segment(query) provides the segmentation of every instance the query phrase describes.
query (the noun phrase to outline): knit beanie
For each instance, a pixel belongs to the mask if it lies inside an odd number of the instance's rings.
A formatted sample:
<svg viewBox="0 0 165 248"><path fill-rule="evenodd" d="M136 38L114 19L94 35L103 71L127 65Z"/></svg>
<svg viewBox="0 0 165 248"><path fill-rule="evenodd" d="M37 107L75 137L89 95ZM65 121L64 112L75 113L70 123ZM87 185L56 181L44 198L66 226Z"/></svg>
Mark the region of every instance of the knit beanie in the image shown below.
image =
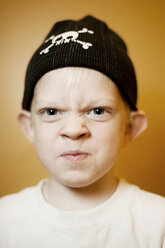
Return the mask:
<svg viewBox="0 0 165 248"><path fill-rule="evenodd" d="M121 94L130 107L131 110L137 110L136 104L137 100L137 86L135 73L133 65L127 53L127 47L123 40L103 22L91 16L86 16L86 17L77 21L71 20L66 20L58 22L53 26L45 40L33 55L28 65L25 80L25 87L22 105L22 108L29 111L30 110L34 89L37 82L43 75L52 70L64 67L82 67L94 69L108 76L117 86Z"/></svg>

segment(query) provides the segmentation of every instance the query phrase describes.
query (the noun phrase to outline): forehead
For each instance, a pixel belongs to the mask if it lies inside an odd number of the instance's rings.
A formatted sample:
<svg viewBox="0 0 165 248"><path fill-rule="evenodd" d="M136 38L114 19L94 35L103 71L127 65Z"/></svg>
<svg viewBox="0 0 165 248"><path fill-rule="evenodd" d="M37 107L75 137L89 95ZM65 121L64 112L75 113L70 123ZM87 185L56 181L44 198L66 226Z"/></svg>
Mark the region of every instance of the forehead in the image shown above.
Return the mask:
<svg viewBox="0 0 165 248"><path fill-rule="evenodd" d="M116 85L105 75L95 70L86 68L78 67L66 67L64 68L56 69L51 71L47 73L38 81L34 91L34 97L36 102L45 101L62 101L66 99L69 101L74 99L78 102L89 101L95 101L103 99L107 99L113 101L119 102L122 101L119 91Z"/></svg>

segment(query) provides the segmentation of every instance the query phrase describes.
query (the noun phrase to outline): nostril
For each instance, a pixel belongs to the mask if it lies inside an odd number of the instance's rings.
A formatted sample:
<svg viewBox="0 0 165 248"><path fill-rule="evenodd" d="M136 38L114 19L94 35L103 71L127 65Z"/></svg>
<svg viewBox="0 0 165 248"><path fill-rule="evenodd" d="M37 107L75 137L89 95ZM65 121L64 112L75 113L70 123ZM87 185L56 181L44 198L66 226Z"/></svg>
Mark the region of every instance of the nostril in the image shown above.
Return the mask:
<svg viewBox="0 0 165 248"><path fill-rule="evenodd" d="M73 139L73 140L87 137L89 134L90 133L88 128L83 117L84 116L77 116L77 113L75 118L74 119L72 115L71 118L67 119L64 124L61 128L60 133L61 137Z"/></svg>
<svg viewBox="0 0 165 248"><path fill-rule="evenodd" d="M60 135L64 138L66 138L70 139L75 140L87 137L90 135L87 133L77 134L73 133L75 134L71 133L64 133Z"/></svg>
<svg viewBox="0 0 165 248"><path fill-rule="evenodd" d="M84 127L85 128L82 128L78 130L73 129L73 128L61 130L61 137L70 139L74 140L83 138L88 137L90 133L88 129Z"/></svg>
<svg viewBox="0 0 165 248"><path fill-rule="evenodd" d="M88 136L88 134L86 133L82 133L84 134L81 134L77 137L79 138L83 138Z"/></svg>

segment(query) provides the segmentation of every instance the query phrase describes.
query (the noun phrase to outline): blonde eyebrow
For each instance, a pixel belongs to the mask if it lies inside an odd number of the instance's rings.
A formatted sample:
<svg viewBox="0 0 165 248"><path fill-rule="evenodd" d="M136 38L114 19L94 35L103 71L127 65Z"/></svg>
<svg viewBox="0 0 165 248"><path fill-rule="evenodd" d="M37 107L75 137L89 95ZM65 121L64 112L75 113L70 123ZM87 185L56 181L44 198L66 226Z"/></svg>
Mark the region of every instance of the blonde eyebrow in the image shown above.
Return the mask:
<svg viewBox="0 0 165 248"><path fill-rule="evenodd" d="M101 99L92 101L86 104L87 106L102 105L109 105L113 104L111 103L116 104L116 100L112 98L109 98L105 99Z"/></svg>
<svg viewBox="0 0 165 248"><path fill-rule="evenodd" d="M36 101L35 108L35 109L50 108L57 108L61 110L65 110L65 106L62 106L61 103L60 103L53 101Z"/></svg>
<svg viewBox="0 0 165 248"><path fill-rule="evenodd" d="M112 108L117 105L116 104L117 101L113 98L103 98L105 99L94 100L90 102L80 104L80 105L78 104L79 111L84 111L97 107L107 107ZM56 108L62 110L60 111L65 111L66 109L70 109L70 106L64 106L62 102L58 103L57 101L47 101L37 100L36 103L36 110L41 108Z"/></svg>

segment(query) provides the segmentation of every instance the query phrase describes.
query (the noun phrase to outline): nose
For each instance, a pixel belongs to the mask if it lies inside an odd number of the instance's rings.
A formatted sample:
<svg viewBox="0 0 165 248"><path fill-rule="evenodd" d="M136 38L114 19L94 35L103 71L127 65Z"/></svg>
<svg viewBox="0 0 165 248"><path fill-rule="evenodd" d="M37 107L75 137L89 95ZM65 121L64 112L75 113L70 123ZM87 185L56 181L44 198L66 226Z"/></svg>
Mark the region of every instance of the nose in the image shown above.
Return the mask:
<svg viewBox="0 0 165 248"><path fill-rule="evenodd" d="M61 137L66 138L73 139L71 140L76 140L82 138L88 137L90 133L89 130L85 124L83 117L73 117L73 115L72 118L67 119L69 120L65 120L65 123L61 129L60 133Z"/></svg>

